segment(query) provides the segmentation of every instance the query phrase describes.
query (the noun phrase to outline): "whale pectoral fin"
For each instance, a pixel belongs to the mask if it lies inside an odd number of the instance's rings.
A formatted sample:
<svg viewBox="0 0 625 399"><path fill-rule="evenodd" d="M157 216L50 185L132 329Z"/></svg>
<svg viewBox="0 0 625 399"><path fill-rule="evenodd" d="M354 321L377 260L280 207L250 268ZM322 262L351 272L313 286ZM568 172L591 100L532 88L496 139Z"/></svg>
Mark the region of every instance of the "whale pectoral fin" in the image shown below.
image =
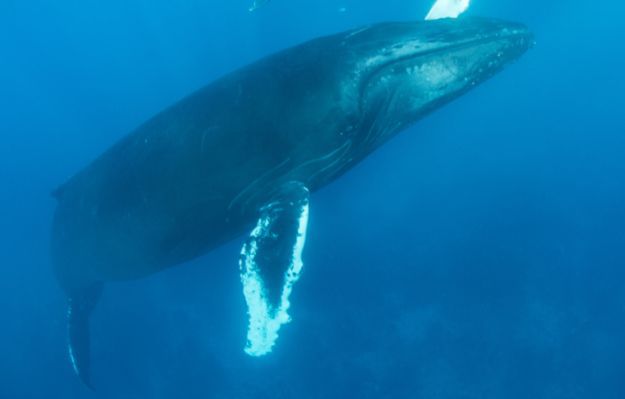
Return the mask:
<svg viewBox="0 0 625 399"><path fill-rule="evenodd" d="M90 355L90 316L101 295L102 289L102 283L97 283L75 295L71 296L68 301L68 311L67 315L68 329L68 344L69 356L74 370L77 375L86 386L93 390L93 386L91 382Z"/></svg>
<svg viewBox="0 0 625 399"><path fill-rule="evenodd" d="M308 189L300 182L289 182L281 187L271 201L261 208L259 218L255 227L242 247L239 264L241 280L248 309L249 322L245 352L252 356L261 356L270 352L277 338L281 325L290 322L288 311L290 305L289 298L293 285L299 278L303 265L301 256L305 241L308 217L309 199Z"/></svg>

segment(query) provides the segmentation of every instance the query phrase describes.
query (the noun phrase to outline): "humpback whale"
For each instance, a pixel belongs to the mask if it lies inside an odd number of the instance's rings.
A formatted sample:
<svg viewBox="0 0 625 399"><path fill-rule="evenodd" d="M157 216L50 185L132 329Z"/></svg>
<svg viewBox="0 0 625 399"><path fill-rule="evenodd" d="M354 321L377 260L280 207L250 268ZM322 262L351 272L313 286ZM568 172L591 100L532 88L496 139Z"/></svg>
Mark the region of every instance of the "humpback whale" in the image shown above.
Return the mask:
<svg viewBox="0 0 625 399"><path fill-rule="evenodd" d="M404 128L486 80L519 57L533 44L532 35L524 25L491 19L464 18L416 22L380 23L317 39L277 53L227 75L202 88L163 111L131 132L53 192L57 200L51 235L51 258L55 274L68 299L69 354L75 372L85 384L91 387L89 321L105 283L140 278L196 258L227 241L246 234L238 263L249 319L245 351L255 357L271 352L281 326L289 321L289 296L303 269L302 252L305 243L311 193L334 180Z"/></svg>

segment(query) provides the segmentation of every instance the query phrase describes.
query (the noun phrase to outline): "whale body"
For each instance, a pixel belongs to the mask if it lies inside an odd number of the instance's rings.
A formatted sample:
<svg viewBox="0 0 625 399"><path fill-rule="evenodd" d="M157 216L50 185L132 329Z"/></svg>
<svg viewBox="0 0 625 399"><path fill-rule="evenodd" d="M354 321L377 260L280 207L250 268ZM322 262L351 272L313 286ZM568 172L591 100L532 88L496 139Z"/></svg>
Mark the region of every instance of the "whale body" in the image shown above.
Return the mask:
<svg viewBox="0 0 625 399"><path fill-rule="evenodd" d="M419 22L381 23L319 38L269 56L221 78L162 111L115 144L54 192L58 202L52 227L51 254L55 273L68 298L69 354L77 375L91 387L89 317L99 298L103 283L139 278L188 261L241 234L248 234L238 262L249 316L246 352L256 357L271 352L281 325L289 321L289 295L303 268L301 256L306 237L310 194L343 174L390 138L427 114L467 92L522 55L532 44L532 36L524 25L489 19L464 18Z"/></svg>

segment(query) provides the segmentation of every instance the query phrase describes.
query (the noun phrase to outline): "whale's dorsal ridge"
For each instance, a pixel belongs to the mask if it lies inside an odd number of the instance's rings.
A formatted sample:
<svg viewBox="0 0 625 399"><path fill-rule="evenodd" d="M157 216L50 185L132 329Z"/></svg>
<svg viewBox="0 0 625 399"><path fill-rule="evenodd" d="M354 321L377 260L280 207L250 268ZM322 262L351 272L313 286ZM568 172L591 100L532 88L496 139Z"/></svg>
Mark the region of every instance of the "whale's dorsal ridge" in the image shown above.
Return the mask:
<svg viewBox="0 0 625 399"><path fill-rule="evenodd" d="M51 197L57 200L59 200L63 194L65 190L65 185L61 185L54 189L50 192Z"/></svg>

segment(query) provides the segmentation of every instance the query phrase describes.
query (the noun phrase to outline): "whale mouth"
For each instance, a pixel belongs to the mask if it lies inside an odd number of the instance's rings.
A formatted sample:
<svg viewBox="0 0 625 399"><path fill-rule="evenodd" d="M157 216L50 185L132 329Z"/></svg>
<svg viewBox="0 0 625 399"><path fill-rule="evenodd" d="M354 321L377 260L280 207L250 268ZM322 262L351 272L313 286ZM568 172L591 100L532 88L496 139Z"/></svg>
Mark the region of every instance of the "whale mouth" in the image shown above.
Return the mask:
<svg viewBox="0 0 625 399"><path fill-rule="evenodd" d="M504 50L509 51L509 56L516 52L520 56L535 44L533 34L527 30L522 32L516 32L509 34L499 34L489 37L474 39L463 42L445 45L440 47L424 50L410 54L405 55L401 55L382 64L372 71L370 75L374 75L378 72L396 64L418 59L424 57L433 57L447 53L475 48L485 45L491 44L495 42L499 42L504 46Z"/></svg>
<svg viewBox="0 0 625 399"><path fill-rule="evenodd" d="M446 38L444 33L434 37L425 38L406 37L384 48L379 52L365 61L367 71L360 83L359 94L359 103L361 112L366 112L369 104L384 102L384 98L391 98L399 91L410 92L412 96L422 102L420 107L427 109L426 103L435 104L452 99L480 83L487 80L505 67L519 58L535 44L534 36L525 26L518 24L499 23L496 27L486 30L467 32L464 39L459 31L454 32L451 28L453 24L448 22L450 29L450 38ZM377 93L377 101L371 100Z"/></svg>

